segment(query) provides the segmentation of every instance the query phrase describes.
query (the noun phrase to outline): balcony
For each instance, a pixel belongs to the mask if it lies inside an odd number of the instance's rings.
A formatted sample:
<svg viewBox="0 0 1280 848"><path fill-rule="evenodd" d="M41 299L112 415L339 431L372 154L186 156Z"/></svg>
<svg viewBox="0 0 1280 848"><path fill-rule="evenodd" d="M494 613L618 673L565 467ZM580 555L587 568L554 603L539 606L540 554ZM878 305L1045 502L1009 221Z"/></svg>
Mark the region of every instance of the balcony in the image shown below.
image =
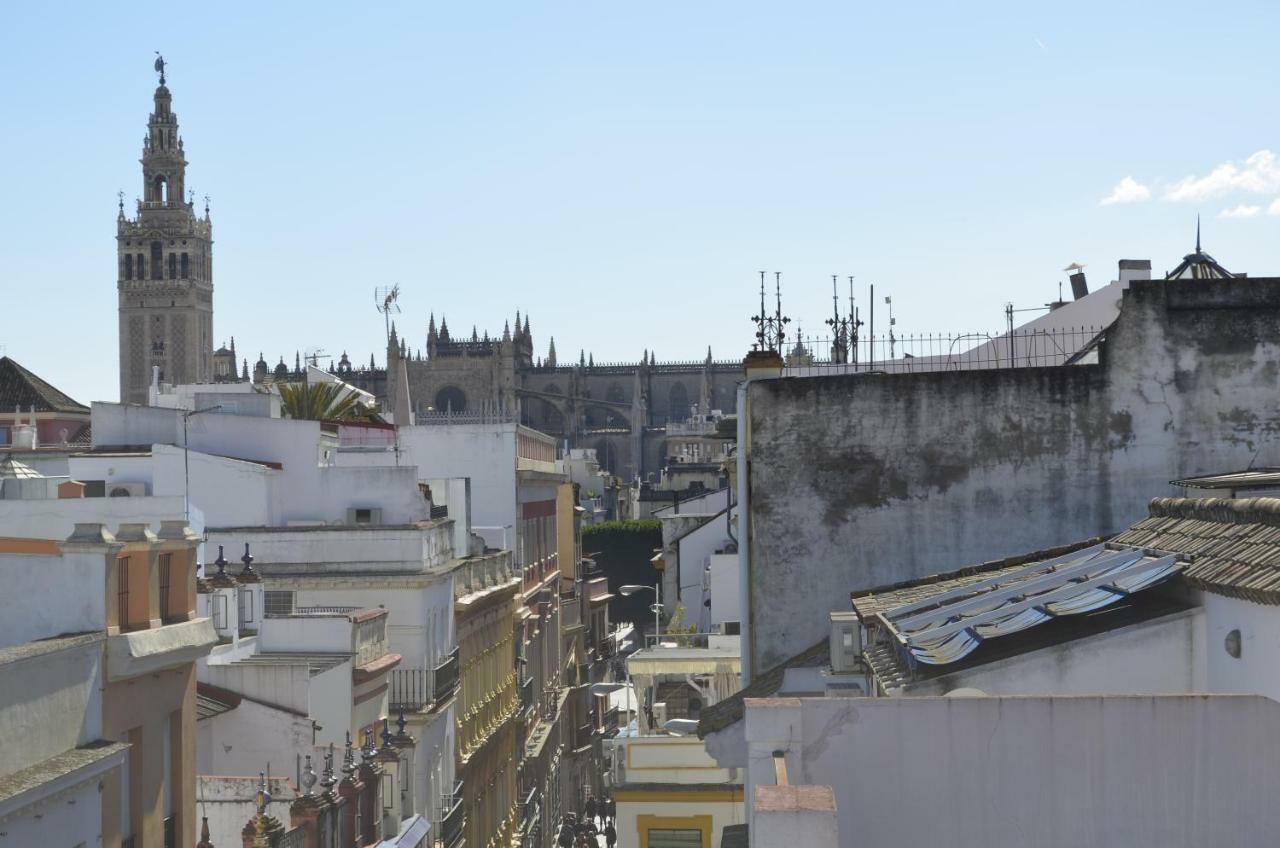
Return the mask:
<svg viewBox="0 0 1280 848"><path fill-rule="evenodd" d="M431 671L434 678L432 693L433 701L439 703L444 701L451 697L457 689L459 677L459 657L458 650L456 646L445 659Z"/></svg>
<svg viewBox="0 0 1280 848"><path fill-rule="evenodd" d="M533 678L528 678L519 685L519 698L522 712L529 709L534 704L533 683Z"/></svg>
<svg viewBox="0 0 1280 848"><path fill-rule="evenodd" d="M444 814L439 823L437 843L442 848L455 848L463 843L465 819L462 792L463 783L460 781L454 787L453 794L444 796Z"/></svg>
<svg viewBox="0 0 1280 848"><path fill-rule="evenodd" d="M598 728L599 732L602 737L611 737L615 735L619 727L619 709L616 707L611 707L601 715Z"/></svg>
<svg viewBox="0 0 1280 848"><path fill-rule="evenodd" d="M541 821L540 807L541 797L539 789L535 787L529 791L521 803L520 818L522 832L526 839L526 844L537 845Z"/></svg>
<svg viewBox="0 0 1280 848"><path fill-rule="evenodd" d="M391 712L415 712L433 707L436 702L434 696L434 669L428 668L418 669L393 669L390 676L389 707Z"/></svg>

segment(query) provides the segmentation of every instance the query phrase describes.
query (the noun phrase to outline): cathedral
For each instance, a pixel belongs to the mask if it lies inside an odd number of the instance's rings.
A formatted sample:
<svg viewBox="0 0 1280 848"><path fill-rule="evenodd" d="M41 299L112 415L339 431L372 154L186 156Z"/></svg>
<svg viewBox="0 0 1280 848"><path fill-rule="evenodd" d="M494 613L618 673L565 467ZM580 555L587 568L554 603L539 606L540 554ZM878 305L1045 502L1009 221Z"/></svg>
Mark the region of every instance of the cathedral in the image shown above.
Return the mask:
<svg viewBox="0 0 1280 848"><path fill-rule="evenodd" d="M146 403L154 369L162 380L173 384L207 382L213 380L212 315L212 228L206 201L203 218L196 214L192 193L186 193L185 176L187 162L169 89L165 83L163 59L157 59L156 68L161 75L142 148L143 195L137 202L135 218L126 217L122 191L117 221L118 265L119 371L121 403Z"/></svg>
<svg viewBox="0 0 1280 848"><path fill-rule="evenodd" d="M514 325L505 321L501 334L453 334L446 320L429 319L423 346L415 348L392 327L383 368L371 356L368 365L355 368L345 352L331 370L336 376L380 398L383 408L425 424L481 420L515 420L555 436L572 448L594 448L602 466L627 478L644 478L663 466L664 439L669 425L680 425L695 416L735 407L734 388L743 375L740 360L714 361L709 350L704 360L661 362L647 349L639 362L600 364L582 351L575 362L559 363L553 338L543 356L536 356L529 316L516 313ZM117 220L120 399L124 403L146 404L152 378L171 384L249 381L259 384L305 380L302 357L296 353L292 370L281 360L272 368L261 353L251 373L247 359L238 370L235 343L213 350L212 226L207 201L200 216L185 183L187 160L161 58L155 65L160 77L142 148L143 191L133 218L127 217L122 192Z"/></svg>

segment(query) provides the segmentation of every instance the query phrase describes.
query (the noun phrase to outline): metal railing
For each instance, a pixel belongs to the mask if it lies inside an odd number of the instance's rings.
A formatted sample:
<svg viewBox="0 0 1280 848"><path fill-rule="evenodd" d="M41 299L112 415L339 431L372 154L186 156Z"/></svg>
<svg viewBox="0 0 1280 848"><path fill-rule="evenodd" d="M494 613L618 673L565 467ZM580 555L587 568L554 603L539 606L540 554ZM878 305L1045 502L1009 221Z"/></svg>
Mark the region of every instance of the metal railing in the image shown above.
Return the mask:
<svg viewBox="0 0 1280 848"><path fill-rule="evenodd" d="M464 834L465 817L463 804L462 789L463 785L461 780L454 785L453 792L442 797L444 811L437 830L437 844L443 848L453 848L461 844Z"/></svg>
<svg viewBox="0 0 1280 848"><path fill-rule="evenodd" d="M360 610L359 606L337 606L316 605L312 606L296 606L289 612L269 612L265 614L265 618L277 618L298 616L345 615Z"/></svg>
<svg viewBox="0 0 1280 848"><path fill-rule="evenodd" d="M302 827L297 827L283 833L275 844L275 848L303 848L306 844L306 830Z"/></svg>
<svg viewBox="0 0 1280 848"><path fill-rule="evenodd" d="M540 823L540 803L541 799L539 789L534 786L521 802L521 829L527 835L531 835Z"/></svg>
<svg viewBox="0 0 1280 848"><path fill-rule="evenodd" d="M435 703L434 692L434 669L430 668L395 669L391 670L389 693L389 707L392 712L421 710Z"/></svg>
<svg viewBox="0 0 1280 848"><path fill-rule="evenodd" d="M600 716L599 730L602 736L611 736L618 730L619 724L619 707L611 707Z"/></svg>
<svg viewBox="0 0 1280 848"><path fill-rule="evenodd" d="M433 701L440 702L452 696L457 687L459 678L459 657L458 648L455 647L445 659L433 669L434 682L433 687Z"/></svg>
<svg viewBox="0 0 1280 848"><path fill-rule="evenodd" d="M528 678L519 684L519 699L522 711L529 709L533 704L534 700L533 689L533 678Z"/></svg>
<svg viewBox="0 0 1280 848"><path fill-rule="evenodd" d="M917 373L1058 366L1088 362L1106 327L1079 326L1038 329L1028 328L1004 332L947 333L901 336L891 334L859 338L855 346L843 339L804 337L784 351L785 373L794 376L814 376L835 373Z"/></svg>

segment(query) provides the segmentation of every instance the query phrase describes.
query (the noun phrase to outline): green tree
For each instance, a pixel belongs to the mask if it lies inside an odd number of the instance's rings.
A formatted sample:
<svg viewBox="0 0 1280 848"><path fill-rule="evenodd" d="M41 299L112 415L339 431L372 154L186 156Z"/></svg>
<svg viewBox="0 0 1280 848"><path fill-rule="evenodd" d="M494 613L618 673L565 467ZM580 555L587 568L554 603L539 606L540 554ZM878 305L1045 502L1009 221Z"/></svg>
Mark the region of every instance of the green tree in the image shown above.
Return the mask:
<svg viewBox="0 0 1280 848"><path fill-rule="evenodd" d="M303 420L364 420L368 418L368 413L358 400L357 394L336 383L311 383L289 384L285 383L278 386L282 402L283 413L286 417Z"/></svg>

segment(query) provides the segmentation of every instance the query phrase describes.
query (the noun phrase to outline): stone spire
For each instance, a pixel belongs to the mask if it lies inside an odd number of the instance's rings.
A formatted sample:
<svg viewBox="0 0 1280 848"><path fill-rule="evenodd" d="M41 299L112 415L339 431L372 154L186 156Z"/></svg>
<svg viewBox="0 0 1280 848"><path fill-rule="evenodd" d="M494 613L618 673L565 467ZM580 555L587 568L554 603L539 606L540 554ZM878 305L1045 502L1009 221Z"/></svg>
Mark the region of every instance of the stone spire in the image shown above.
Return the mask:
<svg viewBox="0 0 1280 848"><path fill-rule="evenodd" d="M549 367L556 367L556 351L554 337L550 338L548 355L545 361L548 368Z"/></svg>
<svg viewBox="0 0 1280 848"><path fill-rule="evenodd" d="M522 337L522 328L520 312L518 309L516 313L514 334L513 338L517 340Z"/></svg>
<svg viewBox="0 0 1280 848"><path fill-rule="evenodd" d="M504 321L504 329L502 338L503 342L511 342L510 321Z"/></svg>

